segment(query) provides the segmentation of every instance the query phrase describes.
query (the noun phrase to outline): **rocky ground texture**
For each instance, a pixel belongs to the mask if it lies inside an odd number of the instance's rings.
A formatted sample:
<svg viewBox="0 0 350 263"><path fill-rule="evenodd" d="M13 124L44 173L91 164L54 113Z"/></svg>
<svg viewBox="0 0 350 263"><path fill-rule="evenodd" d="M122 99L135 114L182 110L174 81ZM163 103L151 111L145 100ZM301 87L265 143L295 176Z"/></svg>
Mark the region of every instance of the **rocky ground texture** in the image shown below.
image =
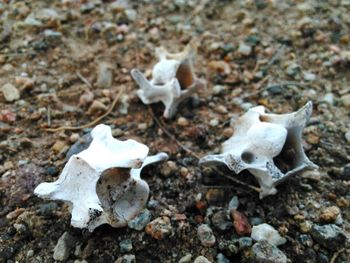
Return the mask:
<svg viewBox="0 0 350 263"><path fill-rule="evenodd" d="M0 3L0 204L0 262L61 262L80 263L117 262L303 262L340 263L350 262L350 73L350 0L308 1L251 0L247 1L146 0L140 1L65 0L57 1L6 1ZM92 233L71 227L68 206L62 202L46 201L34 196L33 190L41 181L55 181L65 163L68 150L74 151L92 127L48 132L46 128L85 125L107 111L120 88L124 90L115 108L102 122L112 126L114 135L120 139L133 138L149 146L152 152L166 151L170 156L170 161L147 168L142 176L150 185L151 193L146 210L126 227L118 230L102 225ZM286 113L298 109L310 100L314 103L313 115L304 132L304 148L310 158L321 169L291 178L279 186L277 195L260 200L257 192L244 185L232 182L223 176L199 167L196 157L218 152L222 142L232 135L231 123L252 106L263 105L273 113ZM141 103L135 94L137 88L130 75L130 70L136 67L149 75L155 60L154 51L160 44L175 52L180 51L194 37L200 42L196 59L196 73L207 81L207 87L182 105L173 121L161 118L163 106L157 103L149 108ZM249 173L234 175L228 171L224 175L233 176L249 185L257 185Z"/></svg>

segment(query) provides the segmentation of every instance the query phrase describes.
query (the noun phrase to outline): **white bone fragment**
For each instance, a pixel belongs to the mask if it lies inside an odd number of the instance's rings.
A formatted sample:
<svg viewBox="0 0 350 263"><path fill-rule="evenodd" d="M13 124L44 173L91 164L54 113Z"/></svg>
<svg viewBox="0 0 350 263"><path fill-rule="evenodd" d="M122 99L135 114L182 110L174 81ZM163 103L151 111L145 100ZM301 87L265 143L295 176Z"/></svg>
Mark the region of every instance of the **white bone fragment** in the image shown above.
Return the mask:
<svg viewBox="0 0 350 263"><path fill-rule="evenodd" d="M275 186L287 177L295 174L305 169L315 169L319 167L309 160L304 152L302 145L302 133L312 113L312 103L308 102L304 107L297 111L289 114L281 114L281 115L265 113L265 108L262 106L258 106L251 109L238 119L234 126L234 131L233 136L223 143L221 154L204 156L199 163L208 165L218 163L222 163L237 174L246 169L255 176L261 188L260 198L278 193Z"/></svg>
<svg viewBox="0 0 350 263"><path fill-rule="evenodd" d="M163 115L166 118L171 118L175 116L179 104L186 98L192 95L197 90L206 86L205 81L196 77L193 66L193 62L196 51L196 45L192 42L188 44L183 52L173 54L168 52L162 47L156 49L156 54L159 60L159 61L154 67L152 73L152 79L147 81L146 77L137 69L133 69L131 72L132 77L137 83L140 88L137 92L138 96L144 104L149 104L158 102L162 102L164 104L165 108Z"/></svg>
<svg viewBox="0 0 350 263"><path fill-rule="evenodd" d="M141 170L149 164L165 160L169 157L164 152L153 156L147 156L149 150L147 146L132 140L120 141L113 138L110 127L102 124L97 126L92 130L91 135L93 139L89 147L85 150L75 155L71 156L64 168L57 181L50 183L42 183L35 188L34 193L40 197L47 199L67 201L71 206L71 223L74 227L83 228L87 228L92 231L101 224L109 224L114 227L123 227L127 225L127 222L135 217L143 210L149 195L149 188L147 183L140 178Z"/></svg>

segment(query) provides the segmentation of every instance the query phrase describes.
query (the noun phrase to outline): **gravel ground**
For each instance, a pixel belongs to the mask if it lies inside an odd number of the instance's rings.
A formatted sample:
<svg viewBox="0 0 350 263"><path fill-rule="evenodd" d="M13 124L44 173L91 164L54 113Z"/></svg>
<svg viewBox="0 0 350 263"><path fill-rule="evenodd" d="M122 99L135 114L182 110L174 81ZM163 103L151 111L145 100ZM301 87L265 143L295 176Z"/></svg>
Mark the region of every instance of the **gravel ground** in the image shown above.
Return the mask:
<svg viewBox="0 0 350 263"><path fill-rule="evenodd" d="M221 262L320 262L341 263L350 262L350 123L350 0L311 1L244 0L238 1L167 1L146 0L140 1L65 0L57 1L7 1L0 2L0 141L0 262L90 262ZM43 200L33 195L33 190L40 182L56 180L66 161L68 151L77 151L77 144L91 131L91 127L49 132L47 128L83 126L105 113L121 89L125 89L112 112L100 122L110 125L114 136L120 139L133 138L149 146L152 153L163 151L169 153L170 161L145 169L141 177L150 185L150 198L145 212L129 227L116 229L106 225L101 226L92 233L71 227L68 205L61 202ZM278 194L260 200L257 192L247 185L258 186L253 177L247 172L237 175L225 169L224 175L199 167L197 157L219 152L221 144L232 135L234 121L252 106L263 105L272 113L285 113L297 110L310 100L314 103L313 116L304 131L304 149L310 160L320 166L319 170L294 176L278 186ZM137 86L130 76L130 69L137 68L149 76L156 61L155 48L162 45L173 52L181 51L192 38L199 42L195 66L196 74L207 81L207 87L183 103L173 120L162 119L163 104L143 105L136 95ZM283 244L251 239L251 231L264 222L276 230L273 235L284 240ZM231 182L230 176L238 178L243 184Z"/></svg>

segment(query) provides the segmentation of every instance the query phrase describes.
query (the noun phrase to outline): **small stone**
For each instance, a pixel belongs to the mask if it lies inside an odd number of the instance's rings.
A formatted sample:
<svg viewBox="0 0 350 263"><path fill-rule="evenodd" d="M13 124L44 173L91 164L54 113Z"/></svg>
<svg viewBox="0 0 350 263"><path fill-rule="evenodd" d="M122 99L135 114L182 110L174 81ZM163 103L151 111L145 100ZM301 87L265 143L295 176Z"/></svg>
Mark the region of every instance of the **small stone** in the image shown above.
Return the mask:
<svg viewBox="0 0 350 263"><path fill-rule="evenodd" d="M210 263L212 262L208 260L208 259L203 256L198 256L193 263Z"/></svg>
<svg viewBox="0 0 350 263"><path fill-rule="evenodd" d="M271 244L276 246L284 244L287 240L285 238L281 237L277 230L275 230L272 226L265 223L255 226L253 226L251 236L252 239L256 241L265 240L269 242Z"/></svg>
<svg viewBox="0 0 350 263"><path fill-rule="evenodd" d="M26 254L27 258L29 258L34 256L34 251L32 250L28 250L27 252L27 256Z"/></svg>
<svg viewBox="0 0 350 263"><path fill-rule="evenodd" d="M87 261L83 259L84 260L75 260L74 263L89 263Z"/></svg>
<svg viewBox="0 0 350 263"><path fill-rule="evenodd" d="M346 180L350 180L350 163L348 164L347 164L342 168L341 179Z"/></svg>
<svg viewBox="0 0 350 263"><path fill-rule="evenodd" d="M185 127L189 125L189 123L187 119L183 117L179 117L177 121L177 124L182 127Z"/></svg>
<svg viewBox="0 0 350 263"><path fill-rule="evenodd" d="M78 141L74 143L68 151L66 155L66 159L68 160L72 155L77 154L82 151L88 148L92 141L92 137L91 137L90 133L88 133L81 137L80 137Z"/></svg>
<svg viewBox="0 0 350 263"><path fill-rule="evenodd" d="M327 93L322 99L322 101L328 103L329 105L333 105L334 103L334 97L333 93Z"/></svg>
<svg viewBox="0 0 350 263"><path fill-rule="evenodd" d="M314 81L316 79L316 75L312 73L308 72L303 72L303 76L304 80L309 81Z"/></svg>
<svg viewBox="0 0 350 263"><path fill-rule="evenodd" d="M232 136L234 131L233 130L231 127L227 127L229 128L225 128L223 131L222 135L227 138L231 137Z"/></svg>
<svg viewBox="0 0 350 263"><path fill-rule="evenodd" d="M55 42L55 43L60 41L62 37L62 34L61 33L50 29L47 29L44 31L44 35L45 39L49 41L50 42Z"/></svg>
<svg viewBox="0 0 350 263"><path fill-rule="evenodd" d="M137 17L137 11L133 9L129 9L125 10L125 13L128 19L128 20L133 21L135 21Z"/></svg>
<svg viewBox="0 0 350 263"><path fill-rule="evenodd" d="M300 66L298 64L291 62L293 63L290 63L286 69L286 74L288 74L290 76L295 76L300 70Z"/></svg>
<svg viewBox="0 0 350 263"><path fill-rule="evenodd" d="M213 127L214 127L218 126L219 122L219 120L215 118L215 119L210 120L209 125Z"/></svg>
<svg viewBox="0 0 350 263"><path fill-rule="evenodd" d="M8 220L12 220L17 218L20 214L21 214L26 210L23 208L16 208L15 210L7 214L6 217Z"/></svg>
<svg viewBox="0 0 350 263"><path fill-rule="evenodd" d="M247 218L244 214L233 209L232 211L231 209L231 215L233 222L234 227L237 234L239 235L243 235L250 234L252 230L251 226Z"/></svg>
<svg viewBox="0 0 350 263"><path fill-rule="evenodd" d="M350 142L350 128L345 134L345 138L349 144Z"/></svg>
<svg viewBox="0 0 350 263"><path fill-rule="evenodd" d="M56 141L54 145L52 147L53 152L57 153L55 154L59 153L65 148L66 144L64 141L59 140L57 141Z"/></svg>
<svg viewBox="0 0 350 263"><path fill-rule="evenodd" d="M138 124L138 130L143 131L147 130L148 126L147 127L147 123L142 123Z"/></svg>
<svg viewBox="0 0 350 263"><path fill-rule="evenodd" d="M287 263L287 258L285 254L274 245L271 244L265 240L262 240L255 244L254 244L251 250L251 256L252 262L257 263Z"/></svg>
<svg viewBox="0 0 350 263"><path fill-rule="evenodd" d="M252 238L248 237L242 237L238 239L239 247L240 249L244 249L252 246L253 240L252 242Z"/></svg>
<svg viewBox="0 0 350 263"><path fill-rule="evenodd" d="M81 136L77 133L73 133L73 135L72 133L69 139L71 143L73 143L77 142L80 137Z"/></svg>
<svg viewBox="0 0 350 263"><path fill-rule="evenodd" d="M2 86L1 90L7 102L11 102L19 99L20 98L20 94L17 88L12 85L13 84L7 83L6 84Z"/></svg>
<svg viewBox="0 0 350 263"><path fill-rule="evenodd" d="M238 50L238 53L242 54L240 55L249 56L252 52L252 48L251 46L244 43L240 43Z"/></svg>
<svg viewBox="0 0 350 263"><path fill-rule="evenodd" d="M211 228L206 224L203 224L198 227L197 232L198 237L202 245L206 247L211 247L215 244L216 240L216 239Z"/></svg>
<svg viewBox="0 0 350 263"><path fill-rule="evenodd" d="M333 251L335 251L344 246L346 241L346 237L342 231L343 230L334 224L322 225L320 225L314 224L311 230L311 235L314 240L321 245Z"/></svg>
<svg viewBox="0 0 350 263"><path fill-rule="evenodd" d="M132 229L138 230L139 231L143 230L150 221L151 219L151 214L149 210L147 209L146 209L143 211L137 216L133 219L128 222L128 227Z"/></svg>
<svg viewBox="0 0 350 263"><path fill-rule="evenodd" d="M72 236L67 232L64 232L64 233L59 239L54 249L54 251L53 258L58 261L64 261L68 259L70 251L73 247L73 245L74 241Z"/></svg>
<svg viewBox="0 0 350 263"><path fill-rule="evenodd" d="M97 113L106 112L108 109L108 107L101 102L97 100L94 100L88 110L88 114L91 115L93 115Z"/></svg>
<svg viewBox="0 0 350 263"><path fill-rule="evenodd" d="M172 228L169 217L163 216L164 217L159 217L154 220L148 224L147 225L145 229L146 233L150 235L155 239L160 240L171 234L172 230Z"/></svg>
<svg viewBox="0 0 350 263"><path fill-rule="evenodd" d="M345 94L347 95L343 95L340 99L340 100L345 107L350 108L350 94Z"/></svg>
<svg viewBox="0 0 350 263"><path fill-rule="evenodd" d="M298 239L301 244L308 247L312 247L313 245L313 241L310 235L306 234L303 234L299 236Z"/></svg>
<svg viewBox="0 0 350 263"><path fill-rule="evenodd" d="M229 64L227 62L223 61L210 61L208 64L208 66L211 70L221 74L229 75L231 73L231 69Z"/></svg>
<svg viewBox="0 0 350 263"><path fill-rule="evenodd" d="M222 253L219 253L217 256L217 263L230 263L230 260L225 257Z"/></svg>
<svg viewBox="0 0 350 263"><path fill-rule="evenodd" d="M17 85L20 85L23 90L31 89L34 85L34 80L28 77L20 76L18 77L16 77L15 81Z"/></svg>
<svg viewBox="0 0 350 263"><path fill-rule="evenodd" d="M300 224L300 229L302 233L309 233L312 227L312 223L309 221L305 221L301 223Z"/></svg>
<svg viewBox="0 0 350 263"><path fill-rule="evenodd" d="M123 253L131 251L132 249L133 248L131 239L126 239L128 240L122 240L119 244L121 253Z"/></svg>
<svg viewBox="0 0 350 263"><path fill-rule="evenodd" d="M229 217L226 211L220 211L216 213L212 216L212 222L214 226L218 229L223 231L226 230L230 229L232 226L232 222L229 221Z"/></svg>
<svg viewBox="0 0 350 263"><path fill-rule="evenodd" d="M230 211L234 209L234 210L238 210L237 209L239 206L239 200L237 196L233 196L228 205L228 210Z"/></svg>
<svg viewBox="0 0 350 263"><path fill-rule="evenodd" d="M136 263L136 257L133 255L125 255L123 256L118 258L114 263Z"/></svg>
<svg viewBox="0 0 350 263"><path fill-rule="evenodd" d="M218 105L215 109L215 111L221 114L227 114L228 112L227 108L223 105Z"/></svg>
<svg viewBox="0 0 350 263"><path fill-rule="evenodd" d="M213 93L214 95L218 95L224 91L225 89L225 87L221 85L215 85L213 88Z"/></svg>
<svg viewBox="0 0 350 263"><path fill-rule="evenodd" d="M225 197L225 192L221 189L208 189L207 193L206 194L206 199L210 205L218 205L224 201Z"/></svg>
<svg viewBox="0 0 350 263"><path fill-rule="evenodd" d="M190 263L192 258L192 254L189 253L187 254L180 259L178 263Z"/></svg>
<svg viewBox="0 0 350 263"><path fill-rule="evenodd" d="M167 162L163 164L161 169L160 171L161 175L164 175L162 176L167 177L175 173L178 169L178 168L175 162L171 161L167 161Z"/></svg>
<svg viewBox="0 0 350 263"><path fill-rule="evenodd" d="M112 84L113 78L112 66L109 63L105 62L101 62L98 67L98 76L96 86L100 88L110 88Z"/></svg>
<svg viewBox="0 0 350 263"><path fill-rule="evenodd" d="M330 206L332 207L328 207L323 210L320 216L320 220L327 223L331 223L335 221L340 213L340 209L336 206Z"/></svg>

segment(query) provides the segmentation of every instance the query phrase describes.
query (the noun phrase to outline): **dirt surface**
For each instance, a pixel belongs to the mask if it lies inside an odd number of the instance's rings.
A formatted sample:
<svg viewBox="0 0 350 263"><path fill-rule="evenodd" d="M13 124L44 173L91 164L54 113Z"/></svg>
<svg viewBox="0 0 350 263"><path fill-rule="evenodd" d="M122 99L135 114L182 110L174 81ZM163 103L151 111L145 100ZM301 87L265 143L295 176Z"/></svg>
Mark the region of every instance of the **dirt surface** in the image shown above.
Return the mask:
<svg viewBox="0 0 350 263"><path fill-rule="evenodd" d="M264 223L272 225L288 241L278 247L290 262L350 262L349 236L350 232L350 113L350 2L346 0L318 1L214 1L127 1L3 1L0 5L1 20L0 47L0 262L54 262L53 251L60 237L66 232L65 251L67 255L63 262L131 262L134 255L137 262L191 262L201 255L211 262L284 262L275 258L259 261L254 255L250 239L240 238L251 234L240 233L227 212L230 201L235 195L239 201L238 211L244 215L238 219L249 225ZM144 171L142 177L150 185L150 198L147 206L153 220L162 216L170 219L167 233L160 241L145 232L127 228L116 229L103 225L92 233L71 227L68 206L62 202L44 200L34 196L33 190L40 182L56 180L66 161L66 154L72 145L93 128L47 132L46 128L86 125L108 110L121 88L122 94L112 112L100 122L111 125L114 136L120 139L132 138L149 146L152 153L163 151L169 154L171 163L156 164ZM260 200L258 193L245 185L235 183L212 171L206 171L198 166L196 157L219 152L221 144L231 136L234 121L253 105L264 105L270 112L285 113L297 110L310 100L314 103L313 116L304 131L304 148L310 159L320 167L318 171L292 177L278 186L278 194ZM130 69L137 68L149 75L156 61L155 48L162 45L172 52L180 52L191 39L196 39L199 43L195 65L196 74L207 81L207 87L182 104L174 120L163 120L163 104L143 105L136 95L137 86L130 76ZM316 237L314 225L338 225L341 238L329 242ZM198 227L205 222L213 232L217 242L210 247L203 246L198 237ZM250 173L235 175L227 170L224 175L232 176L249 185L258 186ZM124 247L131 242L133 247Z"/></svg>

